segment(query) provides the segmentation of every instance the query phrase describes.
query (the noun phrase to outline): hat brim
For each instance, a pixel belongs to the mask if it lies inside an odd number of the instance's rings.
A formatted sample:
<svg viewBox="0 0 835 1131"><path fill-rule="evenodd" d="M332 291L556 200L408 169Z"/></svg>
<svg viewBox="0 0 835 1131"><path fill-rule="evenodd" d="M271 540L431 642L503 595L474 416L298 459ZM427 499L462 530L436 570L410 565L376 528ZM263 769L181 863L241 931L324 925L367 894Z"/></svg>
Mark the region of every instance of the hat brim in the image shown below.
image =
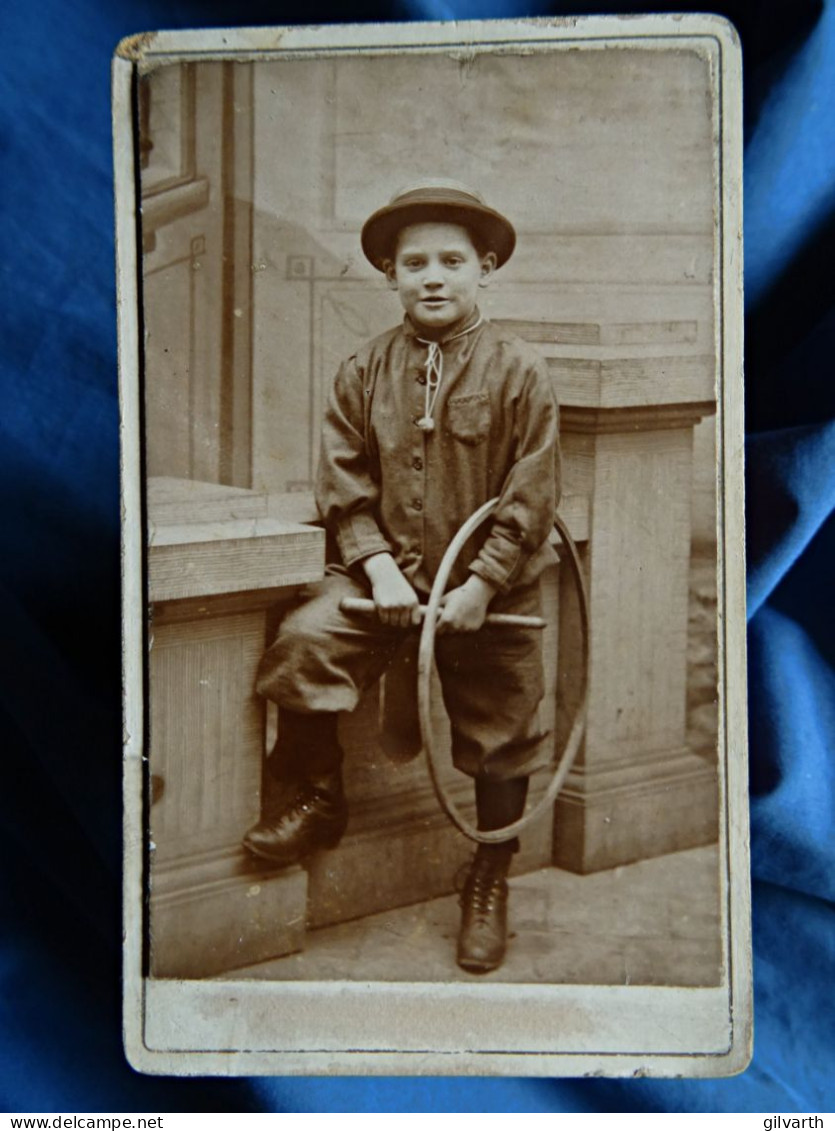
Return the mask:
<svg viewBox="0 0 835 1131"><path fill-rule="evenodd" d="M515 248L516 236L514 228L504 216L489 207L440 201L426 202L412 201L392 204L378 210L366 221L361 234L361 245L364 253L373 266L381 271L385 270L385 263L393 258L397 237L402 228L419 223L451 223L460 225L478 236L479 244L496 255L497 267L501 267L511 256Z"/></svg>

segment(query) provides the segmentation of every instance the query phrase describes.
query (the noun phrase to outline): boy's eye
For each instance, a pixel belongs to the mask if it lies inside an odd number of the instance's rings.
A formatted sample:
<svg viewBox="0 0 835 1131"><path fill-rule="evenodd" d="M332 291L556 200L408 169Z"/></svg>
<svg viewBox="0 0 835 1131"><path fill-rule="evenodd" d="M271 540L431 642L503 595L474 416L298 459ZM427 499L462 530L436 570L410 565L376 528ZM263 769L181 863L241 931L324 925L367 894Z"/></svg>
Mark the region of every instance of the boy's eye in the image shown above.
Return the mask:
<svg viewBox="0 0 835 1131"><path fill-rule="evenodd" d="M448 256L445 260L446 265L455 267L460 265L464 260L459 256Z"/></svg>
<svg viewBox="0 0 835 1131"><path fill-rule="evenodd" d="M405 262L406 267L410 269L415 269L419 268L423 265L424 261L422 259L415 257L409 257Z"/></svg>

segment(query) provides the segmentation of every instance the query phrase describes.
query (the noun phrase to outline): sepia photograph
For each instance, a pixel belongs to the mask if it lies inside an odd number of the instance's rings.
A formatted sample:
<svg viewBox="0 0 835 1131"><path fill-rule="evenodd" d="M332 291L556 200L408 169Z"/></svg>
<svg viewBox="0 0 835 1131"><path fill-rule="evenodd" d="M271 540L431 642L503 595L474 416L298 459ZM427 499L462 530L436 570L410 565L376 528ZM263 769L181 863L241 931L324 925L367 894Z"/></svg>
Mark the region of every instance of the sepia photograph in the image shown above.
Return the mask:
<svg viewBox="0 0 835 1131"><path fill-rule="evenodd" d="M122 455L125 723L125 1041L130 1062L145 1072L228 1074L271 1072L731 1075L749 1062L751 1032L743 567L739 46L720 17L690 16L154 33L123 42L114 62Z"/></svg>

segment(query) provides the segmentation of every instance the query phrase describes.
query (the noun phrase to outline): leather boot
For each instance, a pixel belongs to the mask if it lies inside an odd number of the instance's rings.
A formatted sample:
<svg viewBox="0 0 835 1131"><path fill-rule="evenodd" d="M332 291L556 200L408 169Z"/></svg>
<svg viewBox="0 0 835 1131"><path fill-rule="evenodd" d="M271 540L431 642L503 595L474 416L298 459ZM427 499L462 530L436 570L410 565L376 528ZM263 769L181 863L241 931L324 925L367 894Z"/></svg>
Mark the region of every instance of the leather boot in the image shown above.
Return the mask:
<svg viewBox="0 0 835 1131"><path fill-rule="evenodd" d="M468 873L461 896L462 919L458 938L457 961L460 967L471 973L487 973L499 967L504 959L506 948L508 887L506 878L512 856L512 849L506 849L503 845L492 851L478 850Z"/></svg>
<svg viewBox="0 0 835 1131"><path fill-rule="evenodd" d="M250 853L279 865L288 866L298 862L319 849L334 848L342 838L348 822L348 810L340 771L335 771L304 781L300 784L294 797L275 817L264 819L249 830L243 840L243 845Z"/></svg>

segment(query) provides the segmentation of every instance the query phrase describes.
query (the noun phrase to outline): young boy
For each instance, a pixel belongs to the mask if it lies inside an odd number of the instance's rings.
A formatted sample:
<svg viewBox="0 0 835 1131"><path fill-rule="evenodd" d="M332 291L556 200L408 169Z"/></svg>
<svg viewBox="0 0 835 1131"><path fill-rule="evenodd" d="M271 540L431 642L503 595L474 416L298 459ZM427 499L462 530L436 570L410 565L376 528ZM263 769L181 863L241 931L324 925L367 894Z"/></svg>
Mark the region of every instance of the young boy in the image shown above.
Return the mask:
<svg viewBox="0 0 835 1131"><path fill-rule="evenodd" d="M556 557L549 543L559 486L558 413L544 363L530 346L481 317L476 294L513 253L516 235L510 222L462 184L437 180L405 188L365 223L361 238L364 253L397 293L405 311L404 323L360 349L339 370L325 416L316 498L326 528L335 538L341 559L285 618L259 669L258 691L280 705L280 737L269 763L279 779L296 784L294 799L276 818L263 820L248 833L243 844L254 854L287 865L339 842L348 821L337 729L338 712L353 710L363 690L381 676L406 632L416 626L443 553L464 520L487 499L499 496L495 512L468 544L456 563L437 623L436 659L451 727L454 765L474 778L478 828L504 828L524 812L529 774L549 760L535 716L543 691L540 634L533 630L484 627L487 610L531 615L540 612L539 574ZM478 846L462 895L458 964L472 973L493 970L504 960L507 926L507 873L518 841ZM371 594L378 616L366 617L340 611L341 599Z"/></svg>

